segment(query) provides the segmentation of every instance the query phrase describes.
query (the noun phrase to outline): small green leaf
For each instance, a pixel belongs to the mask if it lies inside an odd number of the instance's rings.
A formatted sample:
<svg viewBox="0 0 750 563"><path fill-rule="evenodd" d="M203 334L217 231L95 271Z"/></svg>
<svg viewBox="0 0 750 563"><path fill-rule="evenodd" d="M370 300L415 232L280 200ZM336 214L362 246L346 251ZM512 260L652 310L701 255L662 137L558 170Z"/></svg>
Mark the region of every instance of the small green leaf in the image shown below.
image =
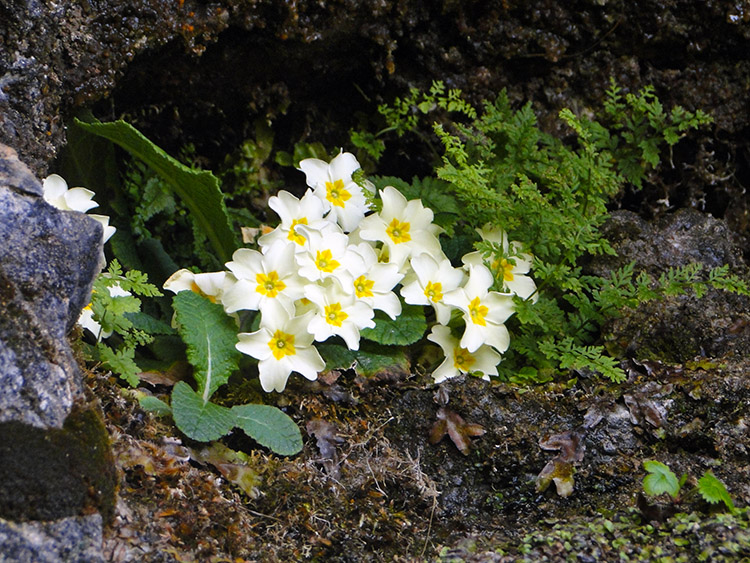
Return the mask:
<svg viewBox="0 0 750 563"><path fill-rule="evenodd" d="M421 339L427 328L423 307L415 305L404 305L401 314L394 320L378 310L375 316L375 328L361 330L362 337L380 344L402 346L415 343Z"/></svg>
<svg viewBox="0 0 750 563"><path fill-rule="evenodd" d="M139 405L145 410L159 416L166 416L172 414L172 409L167 403L156 397L146 395L139 397Z"/></svg>
<svg viewBox="0 0 750 563"><path fill-rule="evenodd" d="M194 376L198 384L198 391L205 404L217 388L226 383L233 371L237 370L241 354L235 347L237 340L237 327L234 320L225 313L223 307L191 291L183 291L174 296L173 305L176 314L177 330L187 346L187 359L195 369Z"/></svg>
<svg viewBox="0 0 750 563"><path fill-rule="evenodd" d="M291 418L276 407L258 404L249 404L232 407L231 411L235 418L235 425L241 429L260 444L269 448L279 455L289 456L298 453L302 448L302 440L300 430Z"/></svg>
<svg viewBox="0 0 750 563"><path fill-rule="evenodd" d="M136 387L140 380L139 376L140 370L134 359L135 355L135 348L125 347L115 351L103 342L98 342L97 347L98 355L104 366L108 368L121 377L126 380L131 387Z"/></svg>
<svg viewBox="0 0 750 563"><path fill-rule="evenodd" d="M643 485L644 491L651 496L657 496L664 493L670 494L673 498L677 498L680 488L678 480L675 474L669 467L662 463L654 460L648 460L643 462L643 467L650 473L644 478Z"/></svg>
<svg viewBox="0 0 750 563"><path fill-rule="evenodd" d="M123 120L107 123L86 123L76 119L75 124L88 132L107 139L117 144L152 168L175 191L185 204L211 243L221 262L229 261L233 252L237 247L237 243L219 186L219 181L211 172L192 169L179 162L149 140L138 130Z"/></svg>
<svg viewBox="0 0 750 563"><path fill-rule="evenodd" d="M178 428L189 438L199 441L209 441L218 439L231 431L235 424L235 417L230 409L216 404L204 401L201 395L197 393L185 382L178 382L173 389L171 406L174 420Z"/></svg>
<svg viewBox="0 0 750 563"><path fill-rule="evenodd" d="M717 478L709 469L698 481L698 490L703 498L708 502L714 504L721 502L733 513L736 509L724 483Z"/></svg>

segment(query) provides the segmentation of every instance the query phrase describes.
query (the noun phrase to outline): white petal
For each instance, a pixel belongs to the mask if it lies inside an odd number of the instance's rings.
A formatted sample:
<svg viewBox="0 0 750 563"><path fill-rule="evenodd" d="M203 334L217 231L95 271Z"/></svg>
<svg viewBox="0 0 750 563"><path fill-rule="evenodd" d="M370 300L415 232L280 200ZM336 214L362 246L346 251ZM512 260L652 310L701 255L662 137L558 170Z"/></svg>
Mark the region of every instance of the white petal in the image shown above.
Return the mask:
<svg viewBox="0 0 750 563"><path fill-rule="evenodd" d="M352 175L360 166L356 158L352 153L342 152L333 159L328 166L328 171L333 182L341 178L346 184Z"/></svg>
<svg viewBox="0 0 750 563"><path fill-rule="evenodd" d="M257 331L252 333L238 333L238 341L235 346L239 351L256 359L262 361L272 356L272 351L268 344L272 338L272 334L266 329L262 328Z"/></svg>
<svg viewBox="0 0 750 563"><path fill-rule="evenodd" d="M259 369L261 385L264 391L269 392L274 390L278 392L282 392L286 385L289 376L292 370L288 362L284 358L280 361L271 356L270 358L259 362Z"/></svg>
<svg viewBox="0 0 750 563"><path fill-rule="evenodd" d="M287 357L291 364L293 371L299 373L310 380L315 380L319 372L325 368L325 363L315 347L307 347L305 348L297 349L297 355Z"/></svg>
<svg viewBox="0 0 750 563"><path fill-rule="evenodd" d="M329 181L328 171L330 166L323 160L312 158L300 160L299 169L306 175L306 182L309 187L314 188L320 184Z"/></svg>
<svg viewBox="0 0 750 563"><path fill-rule="evenodd" d="M84 213L90 209L99 205L93 200L94 192L85 188L77 187L68 190L64 197L66 203L70 209Z"/></svg>

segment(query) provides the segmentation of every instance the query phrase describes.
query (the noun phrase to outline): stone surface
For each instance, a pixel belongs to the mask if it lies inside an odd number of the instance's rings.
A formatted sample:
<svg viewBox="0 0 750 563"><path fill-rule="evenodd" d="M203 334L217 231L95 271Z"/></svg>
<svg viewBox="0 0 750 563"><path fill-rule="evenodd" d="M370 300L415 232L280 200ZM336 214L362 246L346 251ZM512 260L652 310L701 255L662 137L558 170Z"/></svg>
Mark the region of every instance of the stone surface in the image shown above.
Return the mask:
<svg viewBox="0 0 750 563"><path fill-rule="evenodd" d="M102 539L102 524L100 515L94 515L66 518L49 522L37 522L17 523L0 518L0 563L57 563L61 562L96 563L104 561L101 551Z"/></svg>
<svg viewBox="0 0 750 563"><path fill-rule="evenodd" d="M66 338L90 296L92 284L103 263L101 224L81 213L60 211L43 201L41 184L10 148L0 144L0 270L0 518L18 522L37 521L29 524L0 521L0 561L101 561L101 515L111 515L114 498L115 479L113 462L99 404L86 399L81 373Z"/></svg>
<svg viewBox="0 0 750 563"><path fill-rule="evenodd" d="M3 311L0 321L0 422L13 420L40 427L61 427L75 399L82 397L80 374L65 337L75 323L82 308L88 301L93 281L101 266L101 226L94 220L79 213L58 211L40 198L41 187L11 149L0 146L0 241L0 301Z"/></svg>
<svg viewBox="0 0 750 563"><path fill-rule="evenodd" d="M711 288L700 300L692 292L646 303L633 310L626 309L622 317L611 320L603 336L611 353L618 355L626 354L639 358L649 358L677 362L688 361L700 355L719 357L729 354L741 357L750 353L750 333L746 321L750 305L750 298ZM644 271L656 279L669 269L696 263L701 264L705 271L727 264L732 274L747 277L747 271L736 238L724 222L692 209L683 209L649 223L630 212L615 212L603 229L618 255L595 257L587 266L589 271L598 275L604 275L631 262L635 262L635 272Z"/></svg>

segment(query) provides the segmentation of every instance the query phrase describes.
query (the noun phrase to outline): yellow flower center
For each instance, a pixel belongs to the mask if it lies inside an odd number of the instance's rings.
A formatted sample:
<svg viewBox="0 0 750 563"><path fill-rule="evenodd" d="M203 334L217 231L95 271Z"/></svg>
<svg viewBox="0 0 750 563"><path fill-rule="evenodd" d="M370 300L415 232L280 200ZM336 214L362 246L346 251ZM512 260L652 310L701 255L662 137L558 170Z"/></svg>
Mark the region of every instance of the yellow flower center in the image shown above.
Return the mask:
<svg viewBox="0 0 750 563"><path fill-rule="evenodd" d="M437 302L441 301L443 297L442 288L442 284L439 282L434 283L430 281L427 284L424 291L424 295L432 302Z"/></svg>
<svg viewBox="0 0 750 563"><path fill-rule="evenodd" d="M345 189L343 180L339 179L332 183L330 182L325 182L327 194L326 198L332 205L344 208L345 206L345 202L351 198L351 194Z"/></svg>
<svg viewBox="0 0 750 563"><path fill-rule="evenodd" d="M369 280L363 275L362 275L354 281L355 295L356 293L357 298L369 297L373 297L372 289L374 285L374 280Z"/></svg>
<svg viewBox="0 0 750 563"><path fill-rule="evenodd" d="M411 237L409 232L410 228L410 224L407 222L401 222L396 218L394 218L386 229L386 232L393 242L397 244L410 241Z"/></svg>
<svg viewBox="0 0 750 563"><path fill-rule="evenodd" d="M496 272L497 277L502 279L506 282L514 281L514 275L512 271L514 265L510 263L505 259L493 261L491 265L492 269Z"/></svg>
<svg viewBox="0 0 750 563"><path fill-rule="evenodd" d="M292 241L296 243L301 246L305 244L305 240L304 236L297 232L294 228L298 225L308 225L308 221L306 217L303 217L299 219L294 219L290 228L288 236L287 235L288 240Z"/></svg>
<svg viewBox="0 0 750 563"><path fill-rule="evenodd" d="M281 291L286 287L285 283L279 279L279 275L276 271L272 271L267 274L259 273L256 276L256 292L271 298L275 298L278 294Z"/></svg>
<svg viewBox="0 0 750 563"><path fill-rule="evenodd" d="M488 312L488 307L481 304L479 297L475 297L469 304L468 308L472 322L481 326L486 326L486 322L484 318Z"/></svg>
<svg viewBox="0 0 750 563"><path fill-rule="evenodd" d="M295 335L286 333L280 330L276 330L268 344L276 360L280 360L286 356L291 356L296 354L294 343L295 341Z"/></svg>
<svg viewBox="0 0 750 563"><path fill-rule="evenodd" d="M456 347L453 354L454 358L454 367L462 372L468 372L472 366L476 362L476 358L465 349L460 347Z"/></svg>
<svg viewBox="0 0 750 563"><path fill-rule="evenodd" d="M333 259L331 250L327 250L321 251L317 251L316 254L315 264L319 270L328 273L330 273L340 266L339 262Z"/></svg>
<svg viewBox="0 0 750 563"><path fill-rule="evenodd" d="M347 317L348 319L348 314L342 311L341 305L339 303L335 303L325 307L325 319L328 324L338 327L342 327L342 323Z"/></svg>

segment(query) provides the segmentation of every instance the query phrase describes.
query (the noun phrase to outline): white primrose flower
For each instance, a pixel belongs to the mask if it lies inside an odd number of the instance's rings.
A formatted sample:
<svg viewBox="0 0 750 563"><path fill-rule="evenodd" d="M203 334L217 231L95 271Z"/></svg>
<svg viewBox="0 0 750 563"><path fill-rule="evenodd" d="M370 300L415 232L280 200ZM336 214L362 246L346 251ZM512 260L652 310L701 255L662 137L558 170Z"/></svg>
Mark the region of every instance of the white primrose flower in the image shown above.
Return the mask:
<svg viewBox="0 0 750 563"><path fill-rule="evenodd" d="M408 200L395 188L388 186L380 191L382 201L382 209L380 213L371 215L365 218L360 225L359 236L365 240L383 242L387 248L389 261L398 265L400 270L409 257L422 253L427 253L437 258L443 255L437 236L441 229L432 223L434 214L429 208L425 208L420 200Z"/></svg>
<svg viewBox="0 0 750 563"><path fill-rule="evenodd" d="M536 292L536 285L532 278L526 275L530 271L533 261L532 256L522 252L520 242L509 242L507 235L503 230L488 224L477 230L483 240L501 245L503 252L503 258L493 258L489 267L496 279L503 284L504 291L517 295L525 300ZM466 267L485 263L481 252L476 251L466 254L461 260ZM536 294L532 300L536 301Z"/></svg>
<svg viewBox="0 0 750 563"><path fill-rule="evenodd" d="M332 336L340 336L351 350L359 350L360 330L364 328L374 328L375 324L373 320L374 313L373 308L360 300L355 299L354 295L344 290L339 280L334 278L324 285L308 285L305 289L305 297L315 304L317 310L315 315L309 323L308 331L313 334L316 341L323 341Z"/></svg>
<svg viewBox="0 0 750 563"><path fill-rule="evenodd" d="M43 188L43 198L51 205L61 210L68 211L77 211L83 213L99 205L92 199L95 195L93 191L80 187L68 188L66 181L60 176L56 174L52 174L43 180L42 184ZM103 243L106 243L116 231L115 227L109 225L109 216L92 214L88 215L102 224L103 230Z"/></svg>
<svg viewBox="0 0 750 563"><path fill-rule="evenodd" d="M277 301L270 301L263 307L259 330L252 333L239 333L236 348L241 352L259 360L259 370L261 386L267 392L274 390L279 392L284 391L290 372L296 372L311 380L316 380L318 372L324 369L325 363L312 343L314 337L306 330L311 315L293 316Z"/></svg>
<svg viewBox="0 0 750 563"><path fill-rule="evenodd" d="M294 301L303 296L303 281L297 274L294 244L280 240L267 247L264 254L252 249L243 248L235 251L230 262L226 263L227 268L233 273L237 280L224 294L222 301L226 311L230 313L240 310L263 310L266 304L273 301L279 302L291 316L294 312Z"/></svg>
<svg viewBox="0 0 750 563"><path fill-rule="evenodd" d="M233 275L224 271L216 272L200 273L196 274L186 269L180 269L171 275L164 283L163 288L174 293L178 293L182 291L191 291L204 296L214 303L221 303L225 291L236 281Z"/></svg>
<svg viewBox="0 0 750 563"><path fill-rule="evenodd" d="M497 351L502 353L508 348L510 340L508 331L503 323L513 314L513 303L511 295L488 291L493 282L493 275L486 266L482 265L470 266L469 278L465 286L452 291L444 295L444 302L463 310L466 327L460 342L461 347L466 348L470 353L474 353L481 345L486 344L493 346Z"/></svg>
<svg viewBox="0 0 750 563"><path fill-rule="evenodd" d="M443 351L445 359L434 371L432 375L437 384L449 378L454 377L462 373L479 372L483 374L482 379L489 380L489 375L498 375L497 365L501 360L501 356L489 346L483 345L472 353L460 346L458 339L452 336L449 327L442 325L434 325L427 339L439 345Z"/></svg>
<svg viewBox="0 0 750 563"><path fill-rule="evenodd" d="M349 272L363 268L363 259L353 249L349 242L348 236L335 227L339 231L329 230L321 232L300 225L298 229L307 239L306 250L296 254L295 258L297 262L299 275L308 280L314 282L321 281L331 277L340 278Z"/></svg>
<svg viewBox="0 0 750 563"><path fill-rule="evenodd" d="M426 254L420 254L410 260L411 267L414 272L412 279L409 283L405 282L401 290L401 295L407 303L418 305L431 305L436 313L437 322L441 324L448 324L453 307L445 303L443 299L445 294L458 288L465 280L465 274L460 268L454 268L446 257L436 260L433 256Z"/></svg>
<svg viewBox="0 0 750 563"><path fill-rule="evenodd" d="M304 249L306 240L296 229L297 225L304 225L316 230L324 230L331 222L324 218L325 210L323 202L309 189L300 200L287 191L282 190L268 200L269 207L275 211L280 219L280 223L275 229L259 238L258 243L263 249L278 240L290 241L296 244L296 248L299 252Z"/></svg>
<svg viewBox="0 0 750 563"><path fill-rule="evenodd" d="M314 193L324 204L329 212L329 220L337 222L345 232L351 232L359 225L369 208L361 187L352 178L352 174L361 167L353 154L342 152L328 163L322 160L311 158L300 161L299 168L306 176L307 185L314 189Z"/></svg>
<svg viewBox="0 0 750 563"><path fill-rule="evenodd" d="M363 242L356 246L355 251L363 260L361 268L350 268L353 290L355 298L361 300L374 309L381 310L394 319L400 314L402 309L400 300L392 290L402 279L404 275L400 273L397 264L379 263L376 252L369 243Z"/></svg>

